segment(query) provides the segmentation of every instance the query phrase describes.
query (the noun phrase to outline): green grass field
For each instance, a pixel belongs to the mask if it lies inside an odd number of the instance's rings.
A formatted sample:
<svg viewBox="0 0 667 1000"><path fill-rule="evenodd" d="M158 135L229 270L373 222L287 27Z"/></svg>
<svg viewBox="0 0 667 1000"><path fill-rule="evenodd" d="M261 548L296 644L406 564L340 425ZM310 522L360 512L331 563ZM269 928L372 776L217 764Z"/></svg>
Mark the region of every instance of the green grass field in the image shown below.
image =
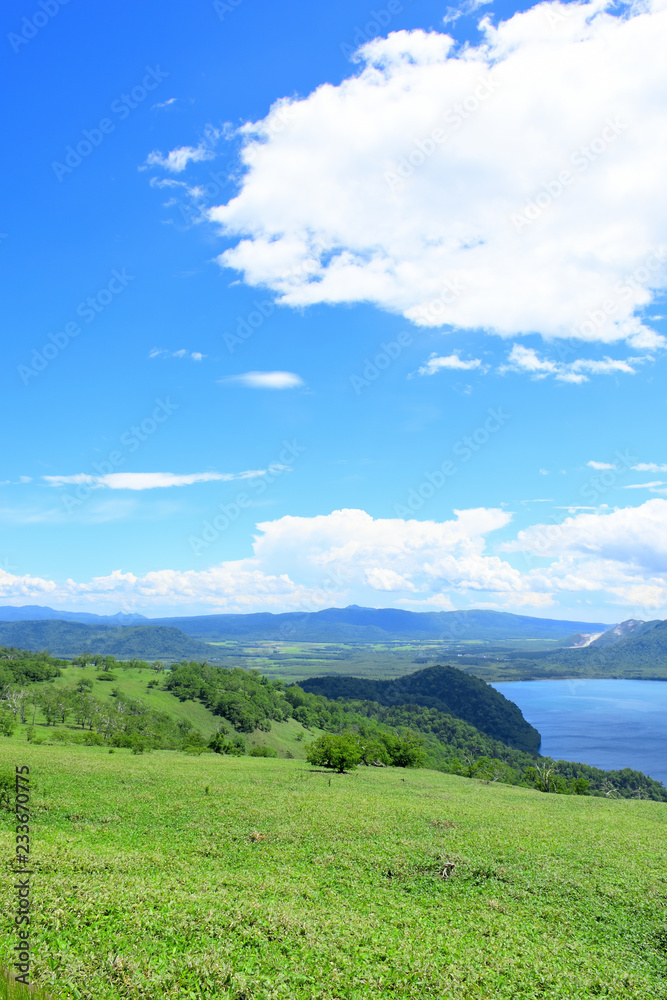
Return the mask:
<svg viewBox="0 0 667 1000"><path fill-rule="evenodd" d="M99 673L91 663L84 668L77 666L70 666L62 669L62 675L53 682L56 686L72 688L83 678L92 682L91 694L99 698L109 698L113 689L118 688L130 698L139 699L151 708L168 713L178 720L187 720L205 736L210 736L215 732L221 720L199 702L191 701L181 702L168 691L161 690L160 686L148 689L148 681L158 680L158 685L162 684L163 675L155 673L152 669L143 669L123 667L113 669L116 679L112 682L99 680ZM38 720L44 717L38 713Z"/></svg>
<svg viewBox="0 0 667 1000"><path fill-rule="evenodd" d="M100 748L36 746L5 737L0 744L0 767L31 766L35 977L53 1000L186 1000L371 1000L527 1000L595 997L664 1000L667 996L667 807L655 802L548 795L421 770L362 768L348 775L323 774L300 760L256 759L159 751L143 756ZM0 961L8 966L13 945L12 817L1 812L0 837L4 867Z"/></svg>

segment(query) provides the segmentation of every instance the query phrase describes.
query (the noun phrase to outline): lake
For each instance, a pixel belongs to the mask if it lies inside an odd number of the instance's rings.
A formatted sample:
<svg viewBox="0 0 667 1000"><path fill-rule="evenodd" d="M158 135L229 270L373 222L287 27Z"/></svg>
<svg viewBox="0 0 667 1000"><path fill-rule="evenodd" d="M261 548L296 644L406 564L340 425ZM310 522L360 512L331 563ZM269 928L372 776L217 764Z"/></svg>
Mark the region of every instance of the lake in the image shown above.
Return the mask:
<svg viewBox="0 0 667 1000"><path fill-rule="evenodd" d="M520 708L526 720L536 727L542 735L541 753L552 758L576 761L606 769L634 768L667 785L667 682L644 680L577 679L573 680L542 680L499 683L492 685Z"/></svg>

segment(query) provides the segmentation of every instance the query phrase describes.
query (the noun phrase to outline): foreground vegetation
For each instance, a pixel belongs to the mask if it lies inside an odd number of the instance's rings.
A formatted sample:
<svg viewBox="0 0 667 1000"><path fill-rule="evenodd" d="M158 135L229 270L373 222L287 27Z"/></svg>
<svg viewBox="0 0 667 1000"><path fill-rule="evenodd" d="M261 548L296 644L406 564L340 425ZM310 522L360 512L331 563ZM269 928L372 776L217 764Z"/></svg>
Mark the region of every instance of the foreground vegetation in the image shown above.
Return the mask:
<svg viewBox="0 0 667 1000"><path fill-rule="evenodd" d="M99 748L33 746L10 739L0 742L1 765L30 764L33 787L35 977L54 1000L182 1000L371 1000L525 1000L599 997L662 1000L667 996L666 920L667 916L667 812L661 803L540 795L530 790L474 782L432 771L366 767L345 775L319 772L301 761L160 752L142 756ZM6 927L13 913L10 815L0 821L0 842L5 870L2 907ZM0 942L0 961L9 964L13 940L7 933Z"/></svg>
<svg viewBox="0 0 667 1000"><path fill-rule="evenodd" d="M348 677L340 689L360 697L332 699L238 668L228 670L194 662L178 664L166 671L162 663L116 662L113 657L81 655L71 664L47 656L0 648L0 678L11 676L15 681L0 688L0 735L16 734L31 744L67 744L131 749L135 755L156 750L179 750L196 754L208 751L231 755L260 754L306 759L309 745L324 732L360 746L359 760L365 765L421 766L463 776L565 794L647 798L667 801L667 789L660 783L630 768L608 772L585 764L550 760L521 748L526 737L539 747L539 734L523 720L515 706L479 680L452 668L434 668L416 672L397 683L370 685ZM497 739L452 714L445 698L460 712L483 723L485 710L492 730L501 730L507 742ZM386 699L390 705L360 698L370 693Z"/></svg>

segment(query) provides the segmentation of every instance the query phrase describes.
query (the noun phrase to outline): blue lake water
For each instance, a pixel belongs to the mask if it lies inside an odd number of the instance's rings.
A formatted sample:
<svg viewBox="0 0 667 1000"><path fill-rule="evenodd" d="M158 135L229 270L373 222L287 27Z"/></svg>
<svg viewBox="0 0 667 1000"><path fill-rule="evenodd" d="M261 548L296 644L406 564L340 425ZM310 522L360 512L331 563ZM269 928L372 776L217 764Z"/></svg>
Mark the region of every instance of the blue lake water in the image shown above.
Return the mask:
<svg viewBox="0 0 667 1000"><path fill-rule="evenodd" d="M606 769L634 768L667 785L667 681L586 679L582 680L543 680L499 683L492 685L520 708L526 720L536 727L542 735L541 754L555 758L580 762Z"/></svg>

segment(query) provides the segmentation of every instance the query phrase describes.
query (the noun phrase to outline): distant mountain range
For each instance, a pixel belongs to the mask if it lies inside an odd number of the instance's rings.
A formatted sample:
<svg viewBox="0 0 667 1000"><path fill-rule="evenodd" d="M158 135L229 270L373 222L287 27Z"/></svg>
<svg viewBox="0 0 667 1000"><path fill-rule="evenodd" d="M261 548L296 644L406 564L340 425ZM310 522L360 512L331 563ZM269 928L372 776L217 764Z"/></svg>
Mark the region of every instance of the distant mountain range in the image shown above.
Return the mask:
<svg viewBox="0 0 667 1000"><path fill-rule="evenodd" d="M172 627L202 641L249 640L331 642L374 642L390 640L435 640L454 641L468 639L507 641L525 639L546 639L566 642L574 634L601 634L610 628L609 624L553 620L485 610L446 612L414 612L397 609L374 609L352 605L345 608L332 608L316 612L229 614L149 619L137 614L121 614L102 616L81 612L58 611L38 606L0 608L0 622L55 620L127 627L139 625Z"/></svg>
<svg viewBox="0 0 667 1000"><path fill-rule="evenodd" d="M82 652L102 653L122 659L207 660L213 662L221 659L222 651L208 643L228 639L243 643L259 640L316 642L455 641L466 640L504 641L547 640L559 643L559 648L531 653L520 649L466 655L467 664L481 668L494 662L512 663L527 676L592 676L667 677L667 621L642 622L634 619L615 625L553 620L483 610L420 613L400 610L351 607L309 613L216 615L153 619L124 614L105 616L55 610L41 607L0 608L0 644L37 651L48 650L55 656L71 657Z"/></svg>
<svg viewBox="0 0 667 1000"><path fill-rule="evenodd" d="M119 659L215 659L215 648L188 636L176 628L152 625L116 627L108 625L90 625L73 621L43 620L39 621L17 621L0 624L0 645L25 649L37 652L48 650L53 656L72 657L84 652L112 655Z"/></svg>
<svg viewBox="0 0 667 1000"><path fill-rule="evenodd" d="M128 614L119 612L111 616L103 616L91 613L62 611L40 606L5 606L0 608L0 622L54 620L78 622L88 624L124 626L150 621L146 617L140 614Z"/></svg>

